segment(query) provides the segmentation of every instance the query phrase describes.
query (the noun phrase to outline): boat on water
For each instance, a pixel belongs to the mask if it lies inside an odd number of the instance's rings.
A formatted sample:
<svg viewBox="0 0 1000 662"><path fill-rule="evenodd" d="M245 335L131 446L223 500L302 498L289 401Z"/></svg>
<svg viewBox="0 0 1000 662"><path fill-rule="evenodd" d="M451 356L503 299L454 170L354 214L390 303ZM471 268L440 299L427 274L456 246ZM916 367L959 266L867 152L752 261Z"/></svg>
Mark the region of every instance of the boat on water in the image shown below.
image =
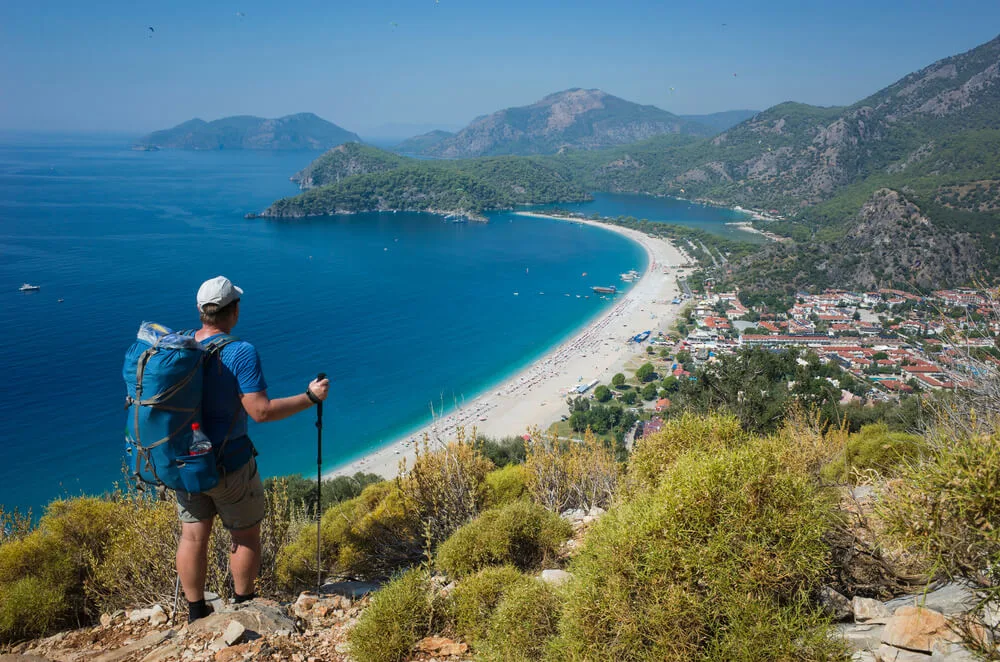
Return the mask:
<svg viewBox="0 0 1000 662"><path fill-rule="evenodd" d="M607 287L601 286L593 286L592 289L594 292L602 294L614 294L617 292L617 288L614 286Z"/></svg>
<svg viewBox="0 0 1000 662"><path fill-rule="evenodd" d="M40 286L27 283L25 283L18 289L22 292L27 292L38 291L41 289Z"/></svg>

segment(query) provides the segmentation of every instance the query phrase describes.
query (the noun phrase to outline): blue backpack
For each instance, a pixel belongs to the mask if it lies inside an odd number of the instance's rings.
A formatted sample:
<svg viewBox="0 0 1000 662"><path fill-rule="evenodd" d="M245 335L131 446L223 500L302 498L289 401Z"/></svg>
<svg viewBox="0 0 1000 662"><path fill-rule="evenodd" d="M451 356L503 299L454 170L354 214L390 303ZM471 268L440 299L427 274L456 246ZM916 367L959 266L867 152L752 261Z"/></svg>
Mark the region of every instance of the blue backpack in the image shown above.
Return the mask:
<svg viewBox="0 0 1000 662"><path fill-rule="evenodd" d="M141 325L136 341L126 353L123 370L127 391L126 404L127 413L125 447L125 461L128 473L138 481L190 493L205 492L216 486L220 480L216 454L212 452L196 455L189 455L192 437L192 423L201 423L203 380L204 369L214 357L217 362L221 348L238 339L224 334L215 337L208 343L199 343L190 332L175 332L159 324L145 322ZM221 447L228 442L228 434Z"/></svg>

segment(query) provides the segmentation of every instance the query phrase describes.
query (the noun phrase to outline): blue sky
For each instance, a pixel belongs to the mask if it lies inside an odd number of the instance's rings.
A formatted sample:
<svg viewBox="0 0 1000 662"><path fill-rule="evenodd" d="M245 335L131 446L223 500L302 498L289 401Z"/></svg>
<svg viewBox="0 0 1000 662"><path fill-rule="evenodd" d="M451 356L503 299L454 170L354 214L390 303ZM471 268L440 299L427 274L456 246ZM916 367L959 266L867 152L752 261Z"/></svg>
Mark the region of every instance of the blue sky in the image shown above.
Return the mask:
<svg viewBox="0 0 1000 662"><path fill-rule="evenodd" d="M363 135L386 123L462 126L475 116L534 101L549 93L572 87L595 87L630 100L650 104L678 113L704 113L740 108L761 109L788 100L824 105L848 104L937 59L973 48L1000 33L1000 4L997 0L789 2L783 1L678 3L667 0L548 1L544 0L389 0L264 2L259 0L4 1L0 9L0 129L146 131L171 126L195 116L209 120L238 113L272 117L308 110Z"/></svg>

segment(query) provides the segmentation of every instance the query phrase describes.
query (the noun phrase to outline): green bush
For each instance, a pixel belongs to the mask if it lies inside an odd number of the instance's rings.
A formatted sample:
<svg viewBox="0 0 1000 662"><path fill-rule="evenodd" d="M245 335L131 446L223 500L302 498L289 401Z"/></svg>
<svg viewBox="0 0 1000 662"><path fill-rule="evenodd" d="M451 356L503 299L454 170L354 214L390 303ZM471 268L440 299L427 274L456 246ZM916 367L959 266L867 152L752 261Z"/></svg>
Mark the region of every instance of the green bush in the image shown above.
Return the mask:
<svg viewBox="0 0 1000 662"><path fill-rule="evenodd" d="M893 477L903 464L912 462L918 459L924 447L923 437L899 432L892 432L885 423L863 426L860 431L848 437L845 449L822 468L821 475L825 481L833 483L842 483L855 480L860 473L874 471L884 477Z"/></svg>
<svg viewBox="0 0 1000 662"><path fill-rule="evenodd" d="M488 473L485 478L485 482L488 489L486 500L488 507L497 507L515 501L528 497L527 484L529 476L522 464L512 464Z"/></svg>
<svg viewBox="0 0 1000 662"><path fill-rule="evenodd" d="M361 662L401 662L408 659L415 643L428 633L433 615L430 581L424 570L410 570L399 576L374 594L370 604L362 613L356 625L347 633L352 657Z"/></svg>
<svg viewBox="0 0 1000 662"><path fill-rule="evenodd" d="M9 641L44 635L56 626L67 621L67 597L64 585L52 585L39 577L29 576L13 582L0 585L0 640Z"/></svg>
<svg viewBox="0 0 1000 662"><path fill-rule="evenodd" d="M559 546L571 536L572 530L568 522L537 504L525 501L515 501L504 506L484 512L479 517L460 528L438 548L437 565L451 576L457 578L471 574L487 566L512 565L523 570L535 569L554 556Z"/></svg>
<svg viewBox="0 0 1000 662"><path fill-rule="evenodd" d="M52 502L35 530L21 539L11 539L0 546L0 593L4 598L0 612L0 642L24 636L45 634L51 628L92 617L95 608L86 599L84 588L91 575L92 568L101 561L110 532L115 530L120 520L120 506L116 503L95 498L79 498ZM38 589L36 603L34 589Z"/></svg>
<svg viewBox="0 0 1000 662"><path fill-rule="evenodd" d="M788 452L780 439L750 440L732 449L724 447L734 436L723 418L713 424L699 423L716 437L708 447L688 442L690 449L657 475L658 488L642 492L606 515L589 532L583 549L572 565L574 580L567 587L557 638L552 645L555 658L571 660L744 660L843 659L840 645L824 638L826 622L811 605L810 594L817 588L827 566L827 546L822 538L833 522L833 501L805 472L787 469L781 457Z"/></svg>
<svg viewBox="0 0 1000 662"><path fill-rule="evenodd" d="M369 473L358 472L351 476L342 476L322 481L322 512L336 504L358 496L366 486L383 481L381 476ZM272 491L279 488L279 483L283 482L290 502L294 505L304 507L307 516L314 517L317 498L317 482L299 475L272 477L264 481L265 488Z"/></svg>
<svg viewBox="0 0 1000 662"><path fill-rule="evenodd" d="M689 451L713 452L731 448L741 443L746 437L736 417L727 415L702 416L685 413L680 417L668 420L660 431L637 441L629 460L629 483L632 487L649 488L657 486L665 473L679 456Z"/></svg>
<svg viewBox="0 0 1000 662"><path fill-rule="evenodd" d="M499 602L489 624L489 632L480 647L480 658L487 662L528 662L542 659L549 641L556 635L561 603L556 593L549 585L533 578L511 587Z"/></svg>
<svg viewBox="0 0 1000 662"><path fill-rule="evenodd" d="M486 635L493 613L503 597L513 588L532 580L512 566L486 567L458 583L449 596L448 603L448 610L456 632L460 636L467 642L474 646Z"/></svg>
<svg viewBox="0 0 1000 662"><path fill-rule="evenodd" d="M501 468L511 464L519 464L524 462L526 453L524 439L519 436L510 436L499 439L493 439L485 437L480 437L479 441L482 454L491 461L496 467Z"/></svg>
<svg viewBox="0 0 1000 662"><path fill-rule="evenodd" d="M397 569L421 559L422 549L419 520L405 507L403 495L396 481L386 481L366 487L360 496L333 506L323 514L320 529L320 541L325 574L376 578L389 576ZM316 575L316 529L307 525L301 529L297 537L278 553L276 572L277 583L288 592L313 585Z"/></svg>

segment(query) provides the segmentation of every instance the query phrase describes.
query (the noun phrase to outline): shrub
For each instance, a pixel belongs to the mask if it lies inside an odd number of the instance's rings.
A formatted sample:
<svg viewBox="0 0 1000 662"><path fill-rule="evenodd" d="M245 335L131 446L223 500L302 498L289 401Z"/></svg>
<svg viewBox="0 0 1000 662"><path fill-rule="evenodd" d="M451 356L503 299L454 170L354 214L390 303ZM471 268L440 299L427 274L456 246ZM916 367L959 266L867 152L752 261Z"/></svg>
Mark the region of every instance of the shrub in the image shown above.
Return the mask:
<svg viewBox="0 0 1000 662"><path fill-rule="evenodd" d="M375 578L389 576L398 568L417 561L421 558L422 546L419 522L405 507L403 495L396 481L387 481L366 487L360 496L337 505L326 511L321 520L320 541L325 574ZM276 577L279 586L289 592L314 584L316 575L316 529L312 526L303 526L293 541L281 549L277 556Z"/></svg>
<svg viewBox="0 0 1000 662"><path fill-rule="evenodd" d="M579 508L588 509L595 506L606 507L610 502L618 483L620 469L612 452L590 432L585 433L583 442L563 442L553 434L543 436L535 430L528 445L528 455L525 465L528 475L528 488L533 500L551 511L559 513L567 509Z"/></svg>
<svg viewBox="0 0 1000 662"><path fill-rule="evenodd" d="M825 481L839 483L856 480L860 473L875 472L884 477L893 477L902 465L918 460L924 445L922 437L916 435L899 432L891 432L885 423L863 426L860 431L849 436L842 451L823 467L821 474Z"/></svg>
<svg viewBox="0 0 1000 662"><path fill-rule="evenodd" d="M317 481L298 475L269 478L263 482L265 489L272 492L286 492L288 504L298 509L304 509L306 516L314 518L317 498ZM321 511L325 512L331 506L349 499L359 496L365 487L383 480L381 476L369 473L358 472L351 476L342 476L322 481L322 502Z"/></svg>
<svg viewBox="0 0 1000 662"><path fill-rule="evenodd" d="M827 548L822 539L832 523L833 501L803 472L786 468L781 458L786 449L780 439L752 440L732 448L723 447L734 435L717 435L707 448L678 434L691 448L657 476L659 485L610 511L590 530L581 553L573 562L574 581L569 584L553 649L559 659L588 660L743 660L840 659L840 646L823 637L825 621L810 605L809 596L824 575ZM706 427L708 431L729 429L722 420Z"/></svg>
<svg viewBox="0 0 1000 662"><path fill-rule="evenodd" d="M448 538L457 528L477 515L483 509L486 494L484 479L487 473L494 468L493 464L481 454L475 443L466 442L463 429L459 429L457 439L432 451L426 436L422 449L418 448L413 466L404 477L398 480L407 508L414 513L433 546Z"/></svg>
<svg viewBox="0 0 1000 662"><path fill-rule="evenodd" d="M484 512L478 517L460 528L439 547L436 564L453 577L466 576L488 566L511 565L523 570L535 569L554 556L559 546L572 535L572 527L562 518L538 505L527 501L515 501L505 506Z"/></svg>
<svg viewBox="0 0 1000 662"><path fill-rule="evenodd" d="M629 483L631 487L648 488L657 486L663 476L678 457L689 451L715 452L734 447L743 442L746 437L736 417L727 415L702 416L685 413L678 418L667 420L660 431L636 441L629 462Z"/></svg>
<svg viewBox="0 0 1000 662"><path fill-rule="evenodd" d="M643 400L650 401L657 397L657 389L656 384L652 383L648 383L641 389L641 396Z"/></svg>
<svg viewBox="0 0 1000 662"><path fill-rule="evenodd" d="M503 597L490 620L488 633L480 648L480 658L488 662L527 662L542 659L549 641L557 632L560 602L554 590L548 584L529 578L527 582L515 584Z"/></svg>
<svg viewBox="0 0 1000 662"><path fill-rule="evenodd" d="M608 402L612 397L611 390L604 384L597 386L594 392L594 396L597 401L603 403Z"/></svg>
<svg viewBox="0 0 1000 662"><path fill-rule="evenodd" d="M88 594L102 611L109 612L122 608L172 601L175 585L175 555L179 533L177 512L174 503L133 494L125 496L121 504L119 525L110 531L103 559L93 565L93 580L88 586Z"/></svg>
<svg viewBox="0 0 1000 662"><path fill-rule="evenodd" d="M512 566L486 567L458 583L449 596L448 610L457 634L474 646L486 635L490 621L497 606L506 593L516 586L533 581Z"/></svg>
<svg viewBox="0 0 1000 662"><path fill-rule="evenodd" d="M511 436L496 440L484 437L480 437L479 441L482 454L491 461L496 467L501 468L510 464L519 464L524 462L526 455L524 439L519 436Z"/></svg>
<svg viewBox="0 0 1000 662"><path fill-rule="evenodd" d="M414 644L428 633L433 615L430 581L425 570L410 570L397 577L383 588L375 593L369 605L362 613L356 625L348 633L352 657L362 662L400 662L409 658Z"/></svg>
<svg viewBox="0 0 1000 662"><path fill-rule="evenodd" d="M511 464L488 473L485 477L485 482L488 489L485 503L489 507L495 507L526 498L528 494L527 488L528 474L524 466Z"/></svg>
<svg viewBox="0 0 1000 662"><path fill-rule="evenodd" d="M56 626L65 622L67 609L65 587L51 584L38 577L28 576L13 582L0 585L0 640L7 641L39 636L47 633Z"/></svg>

